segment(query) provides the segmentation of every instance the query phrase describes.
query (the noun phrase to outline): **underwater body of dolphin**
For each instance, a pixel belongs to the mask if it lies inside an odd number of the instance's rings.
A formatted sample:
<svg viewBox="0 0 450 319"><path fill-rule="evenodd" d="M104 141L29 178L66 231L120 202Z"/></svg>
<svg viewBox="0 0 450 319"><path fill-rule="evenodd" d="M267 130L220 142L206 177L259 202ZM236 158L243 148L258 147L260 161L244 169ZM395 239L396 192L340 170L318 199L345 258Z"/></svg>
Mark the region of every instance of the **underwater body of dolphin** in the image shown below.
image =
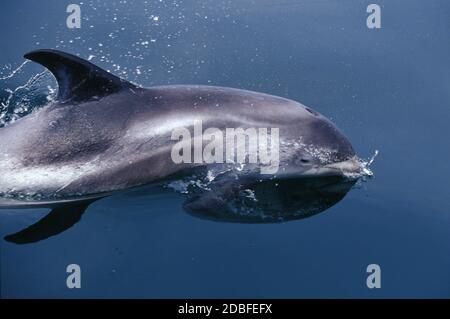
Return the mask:
<svg viewBox="0 0 450 319"><path fill-rule="evenodd" d="M176 164L171 158L171 150L176 142L170 137L176 127L191 127L195 121L201 121L204 128L213 127L222 130L229 128L279 128L279 171L272 178L283 180L317 177L338 178L354 173L360 173L363 168L347 138L325 117L295 101L266 94L224 87L177 85L141 88L119 78L78 57L54 50L38 50L24 55L27 59L40 63L52 73L58 82L58 96L54 102L0 129L0 207L57 207L69 203L87 203L115 192L139 186L160 182L187 171L214 165L204 164ZM234 178L218 178L208 186L210 192L200 195L190 203L191 208L201 210L207 207L218 207L242 189L242 185L251 185L262 178L257 174L248 174L244 171L233 171ZM229 171L219 169L221 175L230 175Z"/></svg>

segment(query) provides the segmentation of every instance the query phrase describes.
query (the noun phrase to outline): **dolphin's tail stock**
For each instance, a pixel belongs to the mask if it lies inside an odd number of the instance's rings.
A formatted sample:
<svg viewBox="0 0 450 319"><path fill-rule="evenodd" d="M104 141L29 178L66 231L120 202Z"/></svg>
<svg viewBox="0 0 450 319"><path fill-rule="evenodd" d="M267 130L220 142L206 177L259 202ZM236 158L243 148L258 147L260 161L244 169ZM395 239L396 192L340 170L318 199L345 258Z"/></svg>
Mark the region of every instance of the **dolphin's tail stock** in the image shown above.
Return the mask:
<svg viewBox="0 0 450 319"><path fill-rule="evenodd" d="M58 82L58 92L57 101L63 104L67 102L78 103L110 95L125 89L136 89L135 85L109 73L93 64L76 56L60 51L48 49L41 49L24 54L25 58L43 65L51 72ZM19 244L36 242L58 234L74 225L80 218L90 204L103 197L110 195L110 193L102 193L75 198L48 200L22 200L10 198L0 198L0 209L15 208L51 208L50 213L36 223L16 233L4 237L7 241Z"/></svg>

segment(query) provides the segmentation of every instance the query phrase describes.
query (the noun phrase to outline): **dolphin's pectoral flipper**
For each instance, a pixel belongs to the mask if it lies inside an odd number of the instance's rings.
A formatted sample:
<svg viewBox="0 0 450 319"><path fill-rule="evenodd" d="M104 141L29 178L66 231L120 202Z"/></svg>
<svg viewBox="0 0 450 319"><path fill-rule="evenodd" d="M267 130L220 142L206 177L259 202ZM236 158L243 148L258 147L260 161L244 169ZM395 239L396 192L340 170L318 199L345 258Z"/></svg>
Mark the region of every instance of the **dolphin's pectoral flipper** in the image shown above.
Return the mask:
<svg viewBox="0 0 450 319"><path fill-rule="evenodd" d="M8 235L3 238L7 241L18 244L24 244L37 242L58 234L68 229L77 223L89 205L99 199L89 199L81 202L69 203L63 204L53 208L47 215L34 224L16 233Z"/></svg>
<svg viewBox="0 0 450 319"><path fill-rule="evenodd" d="M56 50L47 49L43 50L38 50L30 52L24 55L25 58L41 64L51 72L57 80L59 89L57 99L60 101L69 101L80 102L88 100L94 97L102 97L119 91L125 88L135 88L134 85L115 76L91 63L76 56Z"/></svg>

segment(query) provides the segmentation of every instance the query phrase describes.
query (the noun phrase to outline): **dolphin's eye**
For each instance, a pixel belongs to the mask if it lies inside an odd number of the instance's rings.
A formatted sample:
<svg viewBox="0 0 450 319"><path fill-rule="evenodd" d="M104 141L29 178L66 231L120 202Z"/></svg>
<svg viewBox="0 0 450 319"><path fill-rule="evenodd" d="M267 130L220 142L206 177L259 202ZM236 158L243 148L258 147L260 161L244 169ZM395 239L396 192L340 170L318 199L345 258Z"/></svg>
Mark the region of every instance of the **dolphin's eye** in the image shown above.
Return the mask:
<svg viewBox="0 0 450 319"><path fill-rule="evenodd" d="M296 163L302 165L300 164L304 164L313 163L314 162L314 158L309 154L305 153L302 152L296 159Z"/></svg>

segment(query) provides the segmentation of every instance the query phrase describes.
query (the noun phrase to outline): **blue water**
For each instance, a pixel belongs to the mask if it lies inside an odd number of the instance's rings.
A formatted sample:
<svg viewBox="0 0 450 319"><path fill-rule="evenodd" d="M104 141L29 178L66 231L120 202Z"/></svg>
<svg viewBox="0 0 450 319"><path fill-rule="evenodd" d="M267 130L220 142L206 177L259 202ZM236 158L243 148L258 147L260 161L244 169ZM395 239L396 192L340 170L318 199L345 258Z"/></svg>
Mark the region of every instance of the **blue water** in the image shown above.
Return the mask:
<svg viewBox="0 0 450 319"><path fill-rule="evenodd" d="M306 219L278 224L244 224L215 222L193 217L182 210L183 197L169 190L152 194L138 192L105 198L91 205L78 223L61 234L33 244L17 245L4 241L2 237L31 225L47 213L46 209L0 211L0 285L2 297L331 297L450 297L450 258L449 149L448 144L450 113L450 3L444 0L424 1L376 1L381 7L382 28L375 31L366 27L366 6L374 1L247 0L159 1L82 1L82 28L70 30L66 26L65 1L24 1L2 2L0 13L0 65L11 65L11 71L23 62L22 54L37 48L57 48L86 58L93 55L91 62L144 86L161 84L192 83L238 87L288 97L308 105L330 118L349 138L360 157L369 157L378 149L380 153L371 167L376 176L351 191L342 201L324 212ZM44 69L29 62L14 76L1 82L2 88L16 88ZM66 284L66 265L78 263L82 271L82 289L67 289ZM366 266L375 263L381 266L381 289L367 289ZM49 77L43 85L56 86ZM10 73L4 68L2 77Z"/></svg>

